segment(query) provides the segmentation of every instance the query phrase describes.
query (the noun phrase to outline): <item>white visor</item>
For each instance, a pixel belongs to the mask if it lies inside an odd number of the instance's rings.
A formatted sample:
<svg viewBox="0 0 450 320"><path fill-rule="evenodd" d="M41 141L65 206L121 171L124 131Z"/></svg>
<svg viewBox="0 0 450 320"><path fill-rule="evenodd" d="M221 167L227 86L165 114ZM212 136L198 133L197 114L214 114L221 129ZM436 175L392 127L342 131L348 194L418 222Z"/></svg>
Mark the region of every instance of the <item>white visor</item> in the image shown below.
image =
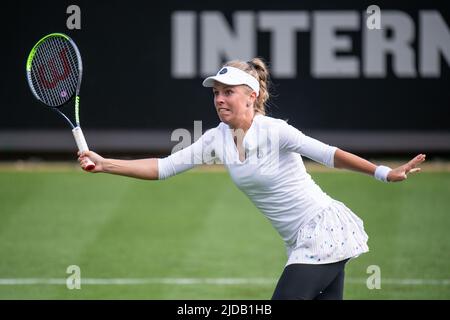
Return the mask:
<svg viewBox="0 0 450 320"><path fill-rule="evenodd" d="M213 87L215 81L228 85L244 85L244 84L248 86L255 91L257 96L259 95L259 83L257 79L248 73L237 68L233 67L226 66L221 69L215 76L211 76L207 78L203 81L203 87Z"/></svg>

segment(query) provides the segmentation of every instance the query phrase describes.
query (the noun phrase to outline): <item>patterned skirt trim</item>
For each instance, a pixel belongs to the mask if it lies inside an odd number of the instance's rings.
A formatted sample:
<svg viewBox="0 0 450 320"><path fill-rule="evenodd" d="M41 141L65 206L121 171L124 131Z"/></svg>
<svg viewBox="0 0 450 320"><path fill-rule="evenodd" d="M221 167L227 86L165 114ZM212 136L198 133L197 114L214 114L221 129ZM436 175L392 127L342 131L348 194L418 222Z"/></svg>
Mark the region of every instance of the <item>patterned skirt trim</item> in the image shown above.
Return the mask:
<svg viewBox="0 0 450 320"><path fill-rule="evenodd" d="M368 236L364 230L363 221L341 202L334 200L329 205L322 210L312 219L300 228L297 236L297 240L295 244L287 249L288 257L287 265L295 263L314 264L324 264L331 263L347 259L355 258L361 254L369 251L367 244Z"/></svg>

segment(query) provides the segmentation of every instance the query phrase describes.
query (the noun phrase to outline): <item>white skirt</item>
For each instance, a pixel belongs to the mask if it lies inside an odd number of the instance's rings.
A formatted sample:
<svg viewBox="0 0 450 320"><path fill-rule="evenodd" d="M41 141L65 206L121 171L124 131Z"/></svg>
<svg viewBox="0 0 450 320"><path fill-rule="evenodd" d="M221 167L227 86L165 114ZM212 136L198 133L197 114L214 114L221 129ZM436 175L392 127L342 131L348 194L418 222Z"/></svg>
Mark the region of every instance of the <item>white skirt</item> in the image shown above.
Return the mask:
<svg viewBox="0 0 450 320"><path fill-rule="evenodd" d="M361 254L369 251L367 244L368 236L364 230L363 221L341 202L334 200L329 205L322 210L312 219L300 228L297 237L296 243L292 246L287 248L288 258L286 265L297 263L310 264L323 264L332 263L350 258L355 258Z"/></svg>

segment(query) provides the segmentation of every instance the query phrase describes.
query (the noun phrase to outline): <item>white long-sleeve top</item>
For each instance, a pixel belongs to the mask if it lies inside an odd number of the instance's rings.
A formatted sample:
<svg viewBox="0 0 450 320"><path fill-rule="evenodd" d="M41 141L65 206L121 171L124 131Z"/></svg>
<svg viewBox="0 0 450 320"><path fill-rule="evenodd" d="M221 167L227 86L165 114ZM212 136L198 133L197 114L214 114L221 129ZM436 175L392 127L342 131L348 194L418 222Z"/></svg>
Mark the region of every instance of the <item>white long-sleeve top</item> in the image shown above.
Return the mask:
<svg viewBox="0 0 450 320"><path fill-rule="evenodd" d="M309 137L284 121L266 116L256 115L242 142L246 155L245 160L241 162L231 129L225 123L221 123L216 127L205 132L198 140L188 147L169 156L158 160L159 179L164 179L202 164L223 163L227 169L233 181L249 198L269 220L278 232L288 247L295 245L299 229L319 212L328 206L333 199L323 192L306 171L301 155L330 167L334 167L334 155L336 148Z"/></svg>

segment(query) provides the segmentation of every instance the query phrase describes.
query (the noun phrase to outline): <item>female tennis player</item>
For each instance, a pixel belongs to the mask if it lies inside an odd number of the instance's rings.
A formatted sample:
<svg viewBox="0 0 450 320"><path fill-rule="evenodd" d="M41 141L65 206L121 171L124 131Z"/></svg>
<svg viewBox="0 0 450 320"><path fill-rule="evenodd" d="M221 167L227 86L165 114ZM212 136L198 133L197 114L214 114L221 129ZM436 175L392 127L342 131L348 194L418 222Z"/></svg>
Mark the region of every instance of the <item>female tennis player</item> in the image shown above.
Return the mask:
<svg viewBox="0 0 450 320"><path fill-rule="evenodd" d="M302 155L329 167L352 170L370 175L383 182L394 182L406 180L408 174L420 171L416 166L425 160L425 155L420 154L404 165L393 169L380 165L376 165L360 157L309 137L286 122L265 115L265 106L268 99L269 71L262 59L255 58L250 61L232 61L225 64L216 75L203 80L203 86L213 88L214 103L220 122L218 126L206 132L192 145L165 158L132 160L106 159L91 151L81 153L78 159L84 169L89 157L96 165L92 172L102 172L152 180L165 179L192 168L198 164L223 163L234 182L269 220L285 242L288 258L284 269L271 299L343 299L345 265L348 260L368 251L367 238L361 219L342 203L333 199L321 190L306 171L302 159Z"/></svg>

